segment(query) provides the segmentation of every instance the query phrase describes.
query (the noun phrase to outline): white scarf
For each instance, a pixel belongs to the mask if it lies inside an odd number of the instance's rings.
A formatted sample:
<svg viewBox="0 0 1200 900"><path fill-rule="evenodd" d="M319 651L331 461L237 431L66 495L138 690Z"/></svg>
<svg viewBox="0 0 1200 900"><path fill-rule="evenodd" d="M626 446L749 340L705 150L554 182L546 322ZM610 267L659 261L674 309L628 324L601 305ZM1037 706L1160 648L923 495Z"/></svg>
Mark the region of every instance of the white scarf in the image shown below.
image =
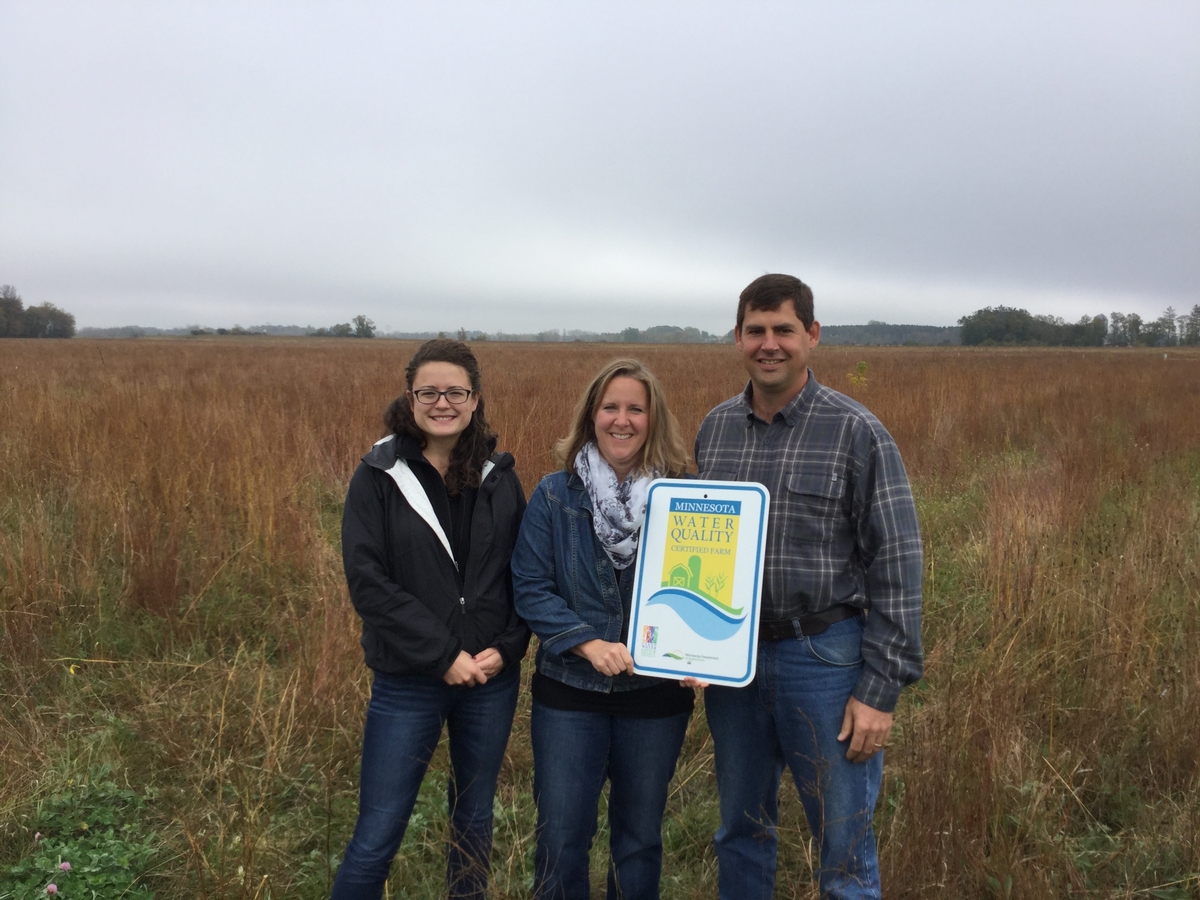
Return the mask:
<svg viewBox="0 0 1200 900"><path fill-rule="evenodd" d="M644 520L649 484L656 475L627 476L623 482L618 483L616 473L600 453L595 442L588 442L579 452L574 460L576 472L584 484L592 501L594 530L604 550L616 569L623 569L632 564L636 556L641 528Z"/></svg>

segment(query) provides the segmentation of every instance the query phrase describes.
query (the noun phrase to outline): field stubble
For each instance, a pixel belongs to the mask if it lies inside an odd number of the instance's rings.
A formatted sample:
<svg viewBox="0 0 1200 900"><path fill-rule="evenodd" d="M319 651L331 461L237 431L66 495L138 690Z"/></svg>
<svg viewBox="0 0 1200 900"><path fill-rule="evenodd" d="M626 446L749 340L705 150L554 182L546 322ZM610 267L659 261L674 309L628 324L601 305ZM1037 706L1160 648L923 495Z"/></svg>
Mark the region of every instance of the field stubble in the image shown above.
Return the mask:
<svg viewBox="0 0 1200 900"><path fill-rule="evenodd" d="M28 856L42 806L102 768L144 795L162 848L144 881L162 897L321 897L353 824L361 722L369 686L337 551L342 493L358 458L381 433L380 413L399 389L412 344L387 341L0 342L0 858L6 866ZM817 378L865 402L891 430L902 451L917 494L926 549L926 679L900 703L877 821L886 894L892 897L1197 897L1200 885L1200 356L1127 351L834 348L816 353ZM488 415L529 491L551 466L548 452L587 377L615 354L636 354L660 375L685 433L691 436L707 410L743 386L737 353L728 346L479 345ZM665 823L664 898L710 897L716 890L710 842L717 815L707 730L699 713L689 732ZM527 696L523 696L497 799L496 897L528 896L533 820ZM445 777L438 752L391 883L391 897L434 897L441 891ZM810 897L811 845L793 787L783 803L778 896Z"/></svg>

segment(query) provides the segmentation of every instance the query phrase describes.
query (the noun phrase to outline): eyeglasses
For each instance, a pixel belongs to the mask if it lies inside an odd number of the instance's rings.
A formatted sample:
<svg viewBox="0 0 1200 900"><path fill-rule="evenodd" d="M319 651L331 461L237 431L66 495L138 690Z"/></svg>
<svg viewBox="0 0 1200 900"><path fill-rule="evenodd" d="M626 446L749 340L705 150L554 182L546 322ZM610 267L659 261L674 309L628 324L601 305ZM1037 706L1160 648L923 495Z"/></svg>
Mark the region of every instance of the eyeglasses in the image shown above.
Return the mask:
<svg viewBox="0 0 1200 900"><path fill-rule="evenodd" d="M423 405L434 405L443 395L448 402L454 405L464 404L471 396L473 391L461 388L454 388L443 391L427 388L409 392Z"/></svg>

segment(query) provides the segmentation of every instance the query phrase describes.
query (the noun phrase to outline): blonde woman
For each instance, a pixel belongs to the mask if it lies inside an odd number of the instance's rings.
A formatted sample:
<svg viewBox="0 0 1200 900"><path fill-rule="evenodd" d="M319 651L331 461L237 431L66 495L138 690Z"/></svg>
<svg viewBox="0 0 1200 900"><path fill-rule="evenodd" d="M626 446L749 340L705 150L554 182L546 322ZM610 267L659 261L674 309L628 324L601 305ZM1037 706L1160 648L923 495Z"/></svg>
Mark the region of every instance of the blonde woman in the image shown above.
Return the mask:
<svg viewBox="0 0 1200 900"><path fill-rule="evenodd" d="M635 559L651 479L684 476L689 456L658 379L640 361L624 359L607 364L592 380L576 406L569 434L554 447L561 470L542 479L529 502L512 560L516 609L540 639L533 684L532 732L538 829L534 896L548 900L572 900L589 897L588 852L597 829L598 800L605 781L609 781L610 858L607 895L612 900L658 900L662 853L661 824L668 790L693 706L693 691L676 682L634 675L631 656L623 643L629 622Z"/></svg>

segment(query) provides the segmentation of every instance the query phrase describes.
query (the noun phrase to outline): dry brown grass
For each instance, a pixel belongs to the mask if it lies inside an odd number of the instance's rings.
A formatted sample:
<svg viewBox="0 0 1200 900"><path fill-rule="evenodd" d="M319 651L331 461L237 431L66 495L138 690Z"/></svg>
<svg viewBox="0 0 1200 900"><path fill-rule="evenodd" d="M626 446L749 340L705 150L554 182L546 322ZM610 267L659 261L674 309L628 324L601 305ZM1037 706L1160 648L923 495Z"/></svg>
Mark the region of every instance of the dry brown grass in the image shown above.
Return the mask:
<svg viewBox="0 0 1200 900"><path fill-rule="evenodd" d="M31 803L92 762L111 763L133 786L158 788L153 808L171 852L160 864L161 897L320 896L352 823L359 731L368 683L336 551L342 491L359 457L381 433L380 412L397 392L413 343L243 339L226 341L0 342L0 812L0 859L18 856ZM896 897L1196 896L1200 886L1200 415L1200 355L1130 351L832 348L816 352L817 378L866 402L896 436L917 491L927 549L926 680L902 701L879 820L886 893ZM489 416L529 490L550 467L549 453L583 384L601 363L616 355L637 355L659 374L686 433L744 382L733 347L479 344ZM706 729L697 721L690 732L667 825L666 897L712 896L714 793ZM503 778L495 871L499 896L526 896L531 815L527 709L522 705ZM441 875L436 793L421 805L430 821L410 835L393 884L415 896L435 896ZM791 789L784 813L779 895L809 896L809 845ZM868 384L852 389L846 373L865 360Z"/></svg>

